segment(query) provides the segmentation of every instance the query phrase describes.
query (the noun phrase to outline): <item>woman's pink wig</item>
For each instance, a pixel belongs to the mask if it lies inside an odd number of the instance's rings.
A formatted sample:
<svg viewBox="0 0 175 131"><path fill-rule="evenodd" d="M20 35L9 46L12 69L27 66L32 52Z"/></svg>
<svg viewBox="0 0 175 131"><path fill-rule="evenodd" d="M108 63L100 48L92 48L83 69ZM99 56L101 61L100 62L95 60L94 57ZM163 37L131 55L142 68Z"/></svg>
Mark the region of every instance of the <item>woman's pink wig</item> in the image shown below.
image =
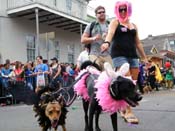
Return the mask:
<svg viewBox="0 0 175 131"><path fill-rule="evenodd" d="M116 16L120 23L121 22L125 22L127 20L129 20L127 19L131 16L132 12L132 6L130 2L126 1L118 1L117 3L116 1L115 8L114 12ZM119 11L119 7L123 5L126 5L127 9L127 14L125 18L126 19L121 18Z"/></svg>

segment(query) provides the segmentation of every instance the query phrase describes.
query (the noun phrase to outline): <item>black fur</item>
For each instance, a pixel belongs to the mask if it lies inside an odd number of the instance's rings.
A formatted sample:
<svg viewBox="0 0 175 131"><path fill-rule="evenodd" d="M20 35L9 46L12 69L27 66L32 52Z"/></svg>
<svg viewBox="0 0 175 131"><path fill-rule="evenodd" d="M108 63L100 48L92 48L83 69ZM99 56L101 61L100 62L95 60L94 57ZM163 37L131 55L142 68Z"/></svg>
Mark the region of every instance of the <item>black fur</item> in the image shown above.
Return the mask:
<svg viewBox="0 0 175 131"><path fill-rule="evenodd" d="M90 97L90 102L83 100L83 105L85 116L84 115L85 121L85 131L93 131L93 117L95 113L95 130L97 131L101 131L101 130L98 123L99 121L99 116L102 110L98 103L98 102L95 95L96 89L94 89L94 84L95 86L94 79L95 81L98 77L98 75L90 74L86 79L86 85L88 89L88 93ZM134 104L134 103L141 99L140 95L137 94L135 90L135 86L132 82L131 80L122 77L118 77L111 82L111 86L110 86L113 90L114 97L113 95L112 97L117 100L121 99L125 99L129 101L130 103L127 104L133 104L132 107ZM117 113L115 113L111 115L111 120L113 128L113 131L118 131L117 120ZM83 63L81 69L85 69L88 65L93 66L97 68L98 69L100 69L97 64L93 63L90 61L85 61L87 62ZM131 85L131 89L130 87ZM89 109L89 113L88 111Z"/></svg>
<svg viewBox="0 0 175 131"><path fill-rule="evenodd" d="M135 85L131 80L120 76L118 77L112 81L111 85L110 86L110 93L113 99L117 100L121 100L123 99L127 101L129 105L133 106L134 107L136 106L137 102L141 100L142 98L142 96L138 93L137 93Z"/></svg>
<svg viewBox="0 0 175 131"><path fill-rule="evenodd" d="M88 61L83 62L80 68L80 70L85 69L86 69L87 66L92 66L99 70L99 71L103 70L98 66L99 65L91 61L87 60Z"/></svg>
<svg viewBox="0 0 175 131"><path fill-rule="evenodd" d="M38 103L34 105L33 110L34 110L36 114L35 113L35 117L38 117L38 122L41 127L42 127L42 131L48 131L46 130L51 129L51 122L47 116L46 116L45 112L46 106L44 105L46 105L50 102L52 102L58 99L53 95L52 96L52 92L48 92L50 91L46 88L42 90L38 93L38 96L40 99ZM63 105L61 109L61 113L62 112L57 126L61 125L65 125L65 121L67 112L68 112L64 105Z"/></svg>

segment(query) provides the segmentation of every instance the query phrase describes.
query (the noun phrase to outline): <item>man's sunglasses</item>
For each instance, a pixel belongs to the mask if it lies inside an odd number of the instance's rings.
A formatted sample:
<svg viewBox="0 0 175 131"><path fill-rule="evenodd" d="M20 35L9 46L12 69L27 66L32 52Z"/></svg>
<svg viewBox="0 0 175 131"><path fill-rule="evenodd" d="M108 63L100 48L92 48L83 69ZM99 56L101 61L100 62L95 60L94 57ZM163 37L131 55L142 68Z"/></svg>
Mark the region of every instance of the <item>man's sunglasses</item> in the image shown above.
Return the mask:
<svg viewBox="0 0 175 131"><path fill-rule="evenodd" d="M119 11L120 13L124 11L125 12L127 12L127 8L119 8Z"/></svg>
<svg viewBox="0 0 175 131"><path fill-rule="evenodd" d="M97 14L102 14L103 13L104 15L105 11L100 11L102 12L97 12Z"/></svg>

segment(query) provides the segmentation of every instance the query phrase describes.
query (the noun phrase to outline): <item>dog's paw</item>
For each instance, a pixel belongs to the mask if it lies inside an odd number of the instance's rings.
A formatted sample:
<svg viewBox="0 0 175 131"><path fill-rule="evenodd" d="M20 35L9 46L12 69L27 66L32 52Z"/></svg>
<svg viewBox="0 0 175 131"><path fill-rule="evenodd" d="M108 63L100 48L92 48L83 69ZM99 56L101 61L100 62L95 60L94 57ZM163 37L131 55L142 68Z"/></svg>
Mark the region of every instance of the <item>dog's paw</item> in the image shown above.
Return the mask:
<svg viewBox="0 0 175 131"><path fill-rule="evenodd" d="M88 130L86 131L93 131L93 128L88 128Z"/></svg>
<svg viewBox="0 0 175 131"><path fill-rule="evenodd" d="M85 127L84 131L89 131L88 126L85 126Z"/></svg>
<svg viewBox="0 0 175 131"><path fill-rule="evenodd" d="M98 127L97 126L95 131L100 131L102 130Z"/></svg>

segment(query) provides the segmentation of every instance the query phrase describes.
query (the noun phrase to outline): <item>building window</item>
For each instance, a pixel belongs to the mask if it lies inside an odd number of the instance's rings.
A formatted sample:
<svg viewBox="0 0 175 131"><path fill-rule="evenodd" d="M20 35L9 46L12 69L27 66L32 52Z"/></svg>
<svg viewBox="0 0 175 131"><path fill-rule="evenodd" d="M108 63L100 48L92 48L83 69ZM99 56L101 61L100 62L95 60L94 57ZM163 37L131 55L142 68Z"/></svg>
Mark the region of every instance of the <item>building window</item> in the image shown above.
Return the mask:
<svg viewBox="0 0 175 131"><path fill-rule="evenodd" d="M60 50L59 41L56 41L55 44L55 57L59 59L60 59Z"/></svg>
<svg viewBox="0 0 175 131"><path fill-rule="evenodd" d="M173 51L175 51L175 40L170 40L172 41L169 41L170 46Z"/></svg>
<svg viewBox="0 0 175 131"><path fill-rule="evenodd" d="M67 10L70 15L71 12L72 4L72 0L66 0L66 4Z"/></svg>
<svg viewBox="0 0 175 131"><path fill-rule="evenodd" d="M174 45L175 43L174 39L173 41L172 39L170 42L170 45Z"/></svg>
<svg viewBox="0 0 175 131"><path fill-rule="evenodd" d="M27 48L27 61L34 61L35 59L35 52L36 48L35 43L35 37L33 36L26 36Z"/></svg>
<svg viewBox="0 0 175 131"><path fill-rule="evenodd" d="M68 45L68 62L70 63L74 63L74 45Z"/></svg>
<svg viewBox="0 0 175 131"><path fill-rule="evenodd" d="M83 6L84 6L80 1L79 6L79 17L83 17L84 13L84 9Z"/></svg>
<svg viewBox="0 0 175 131"><path fill-rule="evenodd" d="M54 0L54 5L57 6L57 0Z"/></svg>

